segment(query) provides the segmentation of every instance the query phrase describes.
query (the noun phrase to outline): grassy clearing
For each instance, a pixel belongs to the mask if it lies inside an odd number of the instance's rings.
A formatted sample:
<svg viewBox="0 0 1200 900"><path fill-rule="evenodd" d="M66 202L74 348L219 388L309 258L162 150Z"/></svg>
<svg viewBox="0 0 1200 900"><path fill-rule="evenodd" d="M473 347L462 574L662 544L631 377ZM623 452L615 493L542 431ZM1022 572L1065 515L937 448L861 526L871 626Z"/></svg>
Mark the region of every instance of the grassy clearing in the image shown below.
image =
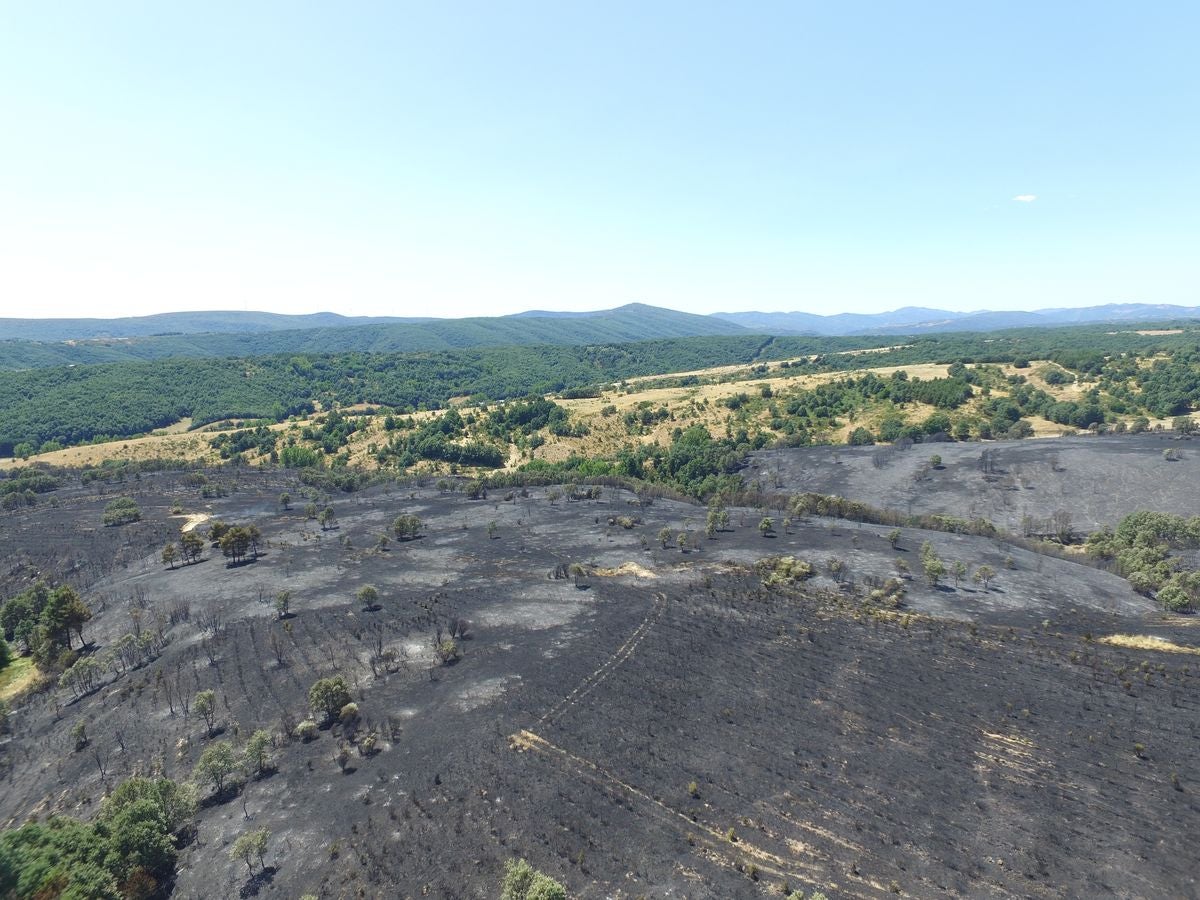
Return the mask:
<svg viewBox="0 0 1200 900"><path fill-rule="evenodd" d="M37 679L38 673L31 657L15 657L9 665L0 671L0 700L6 700L29 688Z"/></svg>
<svg viewBox="0 0 1200 900"><path fill-rule="evenodd" d="M1200 648L1189 647L1180 645L1160 637L1147 635L1135 635L1115 634L1100 638L1099 643L1130 649L1151 650L1165 652L1200 655Z"/></svg>

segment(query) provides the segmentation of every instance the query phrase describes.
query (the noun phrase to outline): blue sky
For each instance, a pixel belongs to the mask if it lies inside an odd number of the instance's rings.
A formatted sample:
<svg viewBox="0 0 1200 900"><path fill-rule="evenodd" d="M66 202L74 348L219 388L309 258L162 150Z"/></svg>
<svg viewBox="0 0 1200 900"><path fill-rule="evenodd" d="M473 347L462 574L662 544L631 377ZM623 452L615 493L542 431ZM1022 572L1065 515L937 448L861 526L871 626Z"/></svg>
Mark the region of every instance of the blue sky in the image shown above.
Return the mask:
<svg viewBox="0 0 1200 900"><path fill-rule="evenodd" d="M907 305L1021 309L1131 301L1200 304L1200 64L1193 45L1200 23L1195 3L693 3L9 3L0 8L0 315L124 315L201 308L409 315L499 314L532 308L597 309L637 301L699 312L740 309L871 312Z"/></svg>

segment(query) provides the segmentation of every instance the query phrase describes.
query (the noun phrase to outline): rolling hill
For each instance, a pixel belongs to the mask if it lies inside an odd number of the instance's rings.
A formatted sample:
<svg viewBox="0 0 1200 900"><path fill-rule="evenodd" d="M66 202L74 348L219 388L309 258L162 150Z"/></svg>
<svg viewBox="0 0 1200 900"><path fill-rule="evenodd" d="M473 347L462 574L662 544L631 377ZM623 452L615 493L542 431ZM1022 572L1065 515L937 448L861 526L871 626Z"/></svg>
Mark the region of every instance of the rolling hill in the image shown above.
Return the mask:
<svg viewBox="0 0 1200 900"><path fill-rule="evenodd" d="M716 318L632 303L612 310L572 316L523 315L331 326L222 333L183 334L51 342L22 340L0 341L0 368L17 369L62 365L162 359L172 357L200 358L257 356L282 353L435 351L479 347L613 343L670 338L749 334L742 326ZM8 335L0 323L0 335Z"/></svg>

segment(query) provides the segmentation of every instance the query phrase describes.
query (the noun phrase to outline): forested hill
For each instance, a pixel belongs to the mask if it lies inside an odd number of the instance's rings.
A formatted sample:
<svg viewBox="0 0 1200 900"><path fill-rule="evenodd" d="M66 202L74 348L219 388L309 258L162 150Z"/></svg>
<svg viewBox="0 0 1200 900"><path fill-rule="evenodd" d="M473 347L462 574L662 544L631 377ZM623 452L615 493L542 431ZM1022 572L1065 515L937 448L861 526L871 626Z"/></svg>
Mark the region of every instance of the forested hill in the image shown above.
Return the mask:
<svg viewBox="0 0 1200 900"><path fill-rule="evenodd" d="M284 353L413 352L523 345L585 345L683 337L749 334L746 328L720 319L632 303L613 310L567 317L530 315L452 319L233 333L179 334L63 342L0 340L0 369L14 369L183 357L192 358L261 356ZM0 320L0 337L10 335Z"/></svg>
<svg viewBox="0 0 1200 900"><path fill-rule="evenodd" d="M171 312L144 316L112 318L0 318L0 336L7 340L50 341L67 341L213 333L256 333L285 330L343 327L374 324L408 323L430 321L428 316L406 317L396 316L372 317L362 316L350 317L328 312L299 315L278 314L269 312L228 310L218 311Z"/></svg>
<svg viewBox="0 0 1200 900"><path fill-rule="evenodd" d="M279 420L321 404L378 404L402 410L439 407L458 395L493 400L615 382L639 375L689 372L710 367L788 359L808 373L852 370L866 366L899 366L925 362L1002 362L1048 358L1094 380L1108 360L1138 382L1128 389L1157 416L1190 411L1200 403L1200 329L1194 326L1176 331L1116 331L1107 326L919 336L900 343L885 337L766 337L749 333L630 342L468 348L415 353L287 353L254 358L182 359L36 368L0 376L0 457L11 456L22 443L36 450L48 442L69 445L110 437L129 437L191 418L194 426L234 417ZM1136 358L1157 359L1153 366L1140 367ZM536 327L538 320L532 317L515 320Z"/></svg>

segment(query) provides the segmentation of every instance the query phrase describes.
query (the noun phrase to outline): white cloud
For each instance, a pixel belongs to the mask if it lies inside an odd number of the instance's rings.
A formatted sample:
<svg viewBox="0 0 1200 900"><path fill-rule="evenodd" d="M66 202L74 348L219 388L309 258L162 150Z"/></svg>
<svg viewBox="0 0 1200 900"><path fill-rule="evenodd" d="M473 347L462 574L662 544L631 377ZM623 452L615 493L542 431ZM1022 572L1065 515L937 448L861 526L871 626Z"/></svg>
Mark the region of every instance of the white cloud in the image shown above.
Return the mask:
<svg viewBox="0 0 1200 900"><path fill-rule="evenodd" d="M1026 203L1031 203L1037 200L1037 195L1033 194L1020 194L1011 198L1015 201Z"/></svg>

